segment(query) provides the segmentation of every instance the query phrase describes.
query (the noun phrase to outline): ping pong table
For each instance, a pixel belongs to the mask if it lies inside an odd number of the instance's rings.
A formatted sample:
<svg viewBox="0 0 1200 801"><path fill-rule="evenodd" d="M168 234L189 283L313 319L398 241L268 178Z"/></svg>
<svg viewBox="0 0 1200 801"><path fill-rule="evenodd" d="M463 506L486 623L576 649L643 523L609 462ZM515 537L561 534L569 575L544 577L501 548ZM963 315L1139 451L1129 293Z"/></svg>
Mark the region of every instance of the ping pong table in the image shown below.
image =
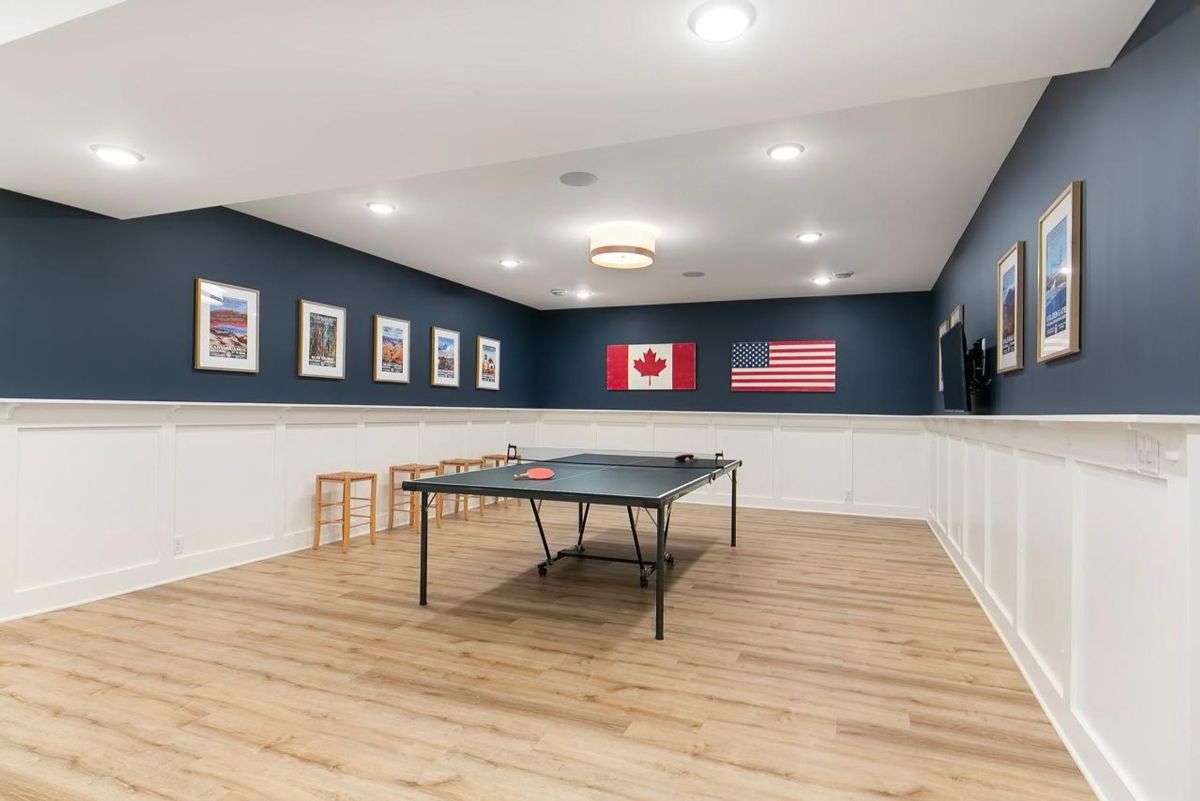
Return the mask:
<svg viewBox="0 0 1200 801"><path fill-rule="evenodd" d="M540 575L545 577L554 563L564 558L587 559L636 564L641 585L647 588L651 574L655 579L655 637L664 639L665 566L675 561L667 549L672 504L680 498L729 474L731 482L730 507L730 546L736 548L737 471L742 460L725 458L722 453L684 460L672 454L637 452L575 452L561 449L527 448L508 445L508 466L403 481L402 490L420 493L420 537L419 604L427 605L428 517L430 503L445 495L460 495L528 499L546 559L536 566ZM626 506L634 549L633 558L604 556L588 552L583 541L589 512L593 505ZM574 503L578 506L576 545L552 553L541 517L541 504L545 501ZM656 551L653 559L644 556L638 536L634 510L646 510L653 516L656 532ZM554 477L543 480L524 480L515 477L530 468L551 468Z"/></svg>

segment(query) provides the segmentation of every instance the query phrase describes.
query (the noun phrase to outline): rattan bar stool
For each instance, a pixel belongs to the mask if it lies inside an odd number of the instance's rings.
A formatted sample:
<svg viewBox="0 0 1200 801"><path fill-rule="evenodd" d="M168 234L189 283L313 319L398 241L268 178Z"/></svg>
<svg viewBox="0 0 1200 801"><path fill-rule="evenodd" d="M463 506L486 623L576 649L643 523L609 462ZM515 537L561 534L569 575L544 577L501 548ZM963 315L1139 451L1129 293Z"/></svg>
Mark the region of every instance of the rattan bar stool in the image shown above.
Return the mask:
<svg viewBox="0 0 1200 801"><path fill-rule="evenodd" d="M313 549L317 550L320 545L321 530L324 525L340 523L342 528L342 552L349 550L350 531L353 526L358 525L353 520L365 520L370 528L370 541L373 546L376 542L376 505L377 475L374 473L348 472L323 473L316 476L314 503L314 518ZM337 484L342 487L342 496L340 500L329 502L322 502L325 485L330 483ZM361 482L369 482L369 497L353 496L353 486ZM341 507L341 516L335 519L325 520L322 515L323 509L330 507ZM354 506L353 501L366 501L370 505L365 507L362 503ZM359 511L367 507L365 515Z"/></svg>
<svg viewBox="0 0 1200 801"><path fill-rule="evenodd" d="M441 460L440 465L442 474L446 473L448 468L453 468L454 474L480 468L484 465L482 459L474 458L452 458ZM469 496L457 493L454 497L454 514L458 514L460 502L462 503L462 516L464 520L469 519ZM481 517L483 514L483 498L479 496L479 510ZM442 504L439 499L438 504L439 511Z"/></svg>
<svg viewBox="0 0 1200 801"><path fill-rule="evenodd" d="M436 464L407 463L399 465L392 465L389 469L389 496L388 529L395 528L396 512L408 512L408 525L414 529L418 526L419 518L420 493L416 492L405 493L402 488L403 479L413 480L432 475L441 475L441 467ZM441 526L441 506L439 502L436 506L436 526Z"/></svg>

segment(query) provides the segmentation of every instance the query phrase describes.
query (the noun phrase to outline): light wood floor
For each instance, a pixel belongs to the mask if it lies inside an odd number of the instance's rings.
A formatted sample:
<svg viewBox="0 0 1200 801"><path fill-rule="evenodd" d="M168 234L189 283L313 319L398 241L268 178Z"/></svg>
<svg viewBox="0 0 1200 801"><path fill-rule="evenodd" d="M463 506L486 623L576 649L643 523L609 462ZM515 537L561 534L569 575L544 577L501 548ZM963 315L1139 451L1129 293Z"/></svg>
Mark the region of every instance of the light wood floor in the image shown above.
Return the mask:
<svg viewBox="0 0 1200 801"><path fill-rule="evenodd" d="M673 519L666 641L653 640L653 590L640 590L632 566L562 561L542 580L534 572L539 550L527 507L516 505L431 531L430 607L416 606L416 538L406 530L382 534L375 548L358 538L347 556L329 546L0 626L0 798L10 801L94 799L353 799L755 801L818 801L901 798L988 801L1093 798L988 622L924 523L744 510L736 550L728 549L724 510L680 505ZM594 548L630 549L623 510L593 508ZM548 514L557 544L569 544L575 509L561 505Z"/></svg>

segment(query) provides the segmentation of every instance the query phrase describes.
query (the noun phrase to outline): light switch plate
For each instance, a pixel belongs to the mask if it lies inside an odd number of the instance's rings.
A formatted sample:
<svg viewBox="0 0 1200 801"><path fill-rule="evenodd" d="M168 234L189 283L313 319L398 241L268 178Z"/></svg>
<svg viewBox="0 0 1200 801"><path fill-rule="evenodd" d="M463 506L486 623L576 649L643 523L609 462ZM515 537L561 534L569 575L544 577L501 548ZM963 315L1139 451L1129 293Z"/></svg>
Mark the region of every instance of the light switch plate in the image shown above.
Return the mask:
<svg viewBox="0 0 1200 801"><path fill-rule="evenodd" d="M1160 473L1160 449L1158 439L1143 432L1135 432L1135 469L1142 473L1156 475Z"/></svg>

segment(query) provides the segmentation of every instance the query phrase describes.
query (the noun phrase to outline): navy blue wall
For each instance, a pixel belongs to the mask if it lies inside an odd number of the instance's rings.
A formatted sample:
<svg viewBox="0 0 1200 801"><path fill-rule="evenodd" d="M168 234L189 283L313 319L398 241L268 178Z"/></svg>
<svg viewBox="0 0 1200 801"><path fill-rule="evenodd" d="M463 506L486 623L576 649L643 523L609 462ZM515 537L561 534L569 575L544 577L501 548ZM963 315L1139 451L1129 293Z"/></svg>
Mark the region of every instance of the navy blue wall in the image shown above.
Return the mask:
<svg viewBox="0 0 1200 801"><path fill-rule="evenodd" d="M122 222L0 190L0 385L0 397L86 398L370 404L922 414L942 408L933 386L934 329L956 303L966 304L968 337L994 339L995 262L1017 238L1027 241L1025 369L994 381L991 406L996 413L1200 412L1200 315L1195 312L1200 290L1200 0L1159 0L1112 68L1052 80L931 292L540 312L399 265L225 209L211 209ZM1082 353L1042 366L1034 360L1036 220L1048 203L1072 179L1084 180L1084 262L1082 276ZM193 280L199 276L261 289L261 373L249 375L192 370ZM732 393L728 388L731 341L803 338L839 340L838 392L831 394ZM606 392L604 346L613 343L697 341L697 392ZM300 379L296 375L296 300L303 297L348 308L347 380ZM413 320L413 383L404 387L370 381L371 325L375 312ZM429 387L428 326L435 323L462 330L464 350L462 389ZM481 333L504 340L503 391L496 393L473 389L474 337Z"/></svg>
<svg viewBox="0 0 1200 801"><path fill-rule="evenodd" d="M934 287L929 332L960 302L966 305L967 337L995 339L995 263L1016 239L1026 242L1025 370L997 377L992 386L992 412L1004 414L1083 413L1195 413L1200 411L1200 313L1200 98L1200 4L1195 0L1158 0L1112 68L1052 79ZM1081 287L1081 353L1045 364L1036 363L1037 218L1070 180L1083 180L1083 265ZM931 392L934 408L941 410L941 396Z"/></svg>
<svg viewBox="0 0 1200 801"><path fill-rule="evenodd" d="M0 342L0 397L531 407L535 405L536 310L220 207L123 222L0 190ZM261 317L260 373L256 375L193 370L193 283L197 276L260 289ZM296 374L297 300L302 297L347 308L347 380L300 379ZM377 384L371 381L372 319L377 312L410 320L413 324L412 379L409 385ZM461 331L464 357L460 389L429 386L429 326L434 323ZM475 336L480 333L503 340L502 390L498 392L474 389Z"/></svg>
<svg viewBox="0 0 1200 801"><path fill-rule="evenodd" d="M929 413L929 387L935 378L929 357L935 338L928 332L929 296L928 292L567 310L542 313L541 403L548 408L910 414ZM836 339L838 344L838 380L836 393L735 393L730 390L730 347L732 342L783 339ZM608 343L697 342L697 391L605 391L605 354Z"/></svg>

